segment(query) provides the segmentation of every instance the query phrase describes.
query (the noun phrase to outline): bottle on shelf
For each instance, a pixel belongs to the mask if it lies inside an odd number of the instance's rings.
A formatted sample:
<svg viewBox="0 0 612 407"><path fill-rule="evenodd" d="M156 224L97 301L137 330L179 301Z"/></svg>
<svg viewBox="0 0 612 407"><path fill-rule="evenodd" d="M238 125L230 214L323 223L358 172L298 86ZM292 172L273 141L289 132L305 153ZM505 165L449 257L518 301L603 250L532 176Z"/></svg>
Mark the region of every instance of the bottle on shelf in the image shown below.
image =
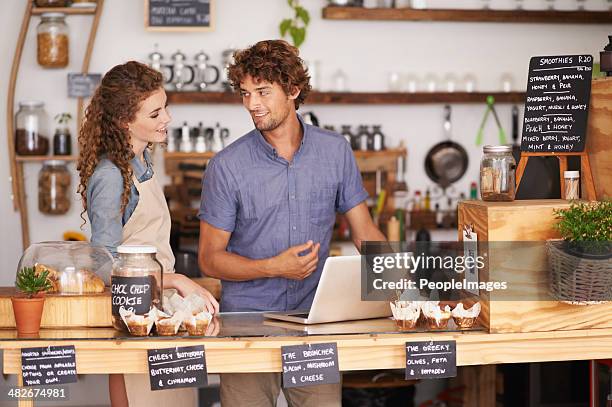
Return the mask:
<svg viewBox="0 0 612 407"><path fill-rule="evenodd" d="M181 128L181 135L180 152L187 153L189 153L193 151L193 147L190 136L190 129L187 123L188 122L183 122L183 124Z"/></svg>
<svg viewBox="0 0 612 407"><path fill-rule="evenodd" d="M53 140L53 154L59 156L67 156L71 155L71 137L70 130L68 124L72 117L69 113L62 113L55 116L55 119L58 123L58 127L56 128Z"/></svg>
<svg viewBox="0 0 612 407"><path fill-rule="evenodd" d="M413 206L413 211L420 211L422 207L421 204L421 191L416 189L415 194Z"/></svg>
<svg viewBox="0 0 612 407"><path fill-rule="evenodd" d="M352 149L355 149L354 138L354 137L350 130L350 125L342 125L341 128L341 134L347 141L350 144Z"/></svg>
<svg viewBox="0 0 612 407"><path fill-rule="evenodd" d="M440 205L441 204L437 203L435 205L435 214L436 224L437 228L442 228L443 226L443 214L441 210L440 209Z"/></svg>
<svg viewBox="0 0 612 407"><path fill-rule="evenodd" d="M385 137L381 130L381 126L379 125L374 125L373 130L371 134L371 145L369 149L373 151L381 151L385 149L384 139Z"/></svg>
<svg viewBox="0 0 612 407"><path fill-rule="evenodd" d="M426 189L425 198L424 196L423 205L423 210L428 211L432 210L431 209L431 197L430 190L428 189Z"/></svg>
<svg viewBox="0 0 612 407"><path fill-rule="evenodd" d="M478 191L477 184L476 182L472 182L470 185L470 199L473 200L477 200L478 198Z"/></svg>

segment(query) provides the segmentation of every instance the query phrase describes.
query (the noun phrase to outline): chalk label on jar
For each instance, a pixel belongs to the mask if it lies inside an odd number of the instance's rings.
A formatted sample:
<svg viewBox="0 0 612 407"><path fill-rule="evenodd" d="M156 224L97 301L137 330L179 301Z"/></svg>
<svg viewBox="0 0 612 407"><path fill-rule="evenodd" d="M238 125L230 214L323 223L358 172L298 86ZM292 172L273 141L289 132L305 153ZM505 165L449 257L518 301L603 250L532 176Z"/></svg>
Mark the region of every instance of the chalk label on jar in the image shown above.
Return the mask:
<svg viewBox="0 0 612 407"><path fill-rule="evenodd" d="M150 311L152 300L152 289L151 278L147 276L143 277L135 277L113 276L111 278L112 310L113 315L119 316L120 307L137 314L142 315Z"/></svg>

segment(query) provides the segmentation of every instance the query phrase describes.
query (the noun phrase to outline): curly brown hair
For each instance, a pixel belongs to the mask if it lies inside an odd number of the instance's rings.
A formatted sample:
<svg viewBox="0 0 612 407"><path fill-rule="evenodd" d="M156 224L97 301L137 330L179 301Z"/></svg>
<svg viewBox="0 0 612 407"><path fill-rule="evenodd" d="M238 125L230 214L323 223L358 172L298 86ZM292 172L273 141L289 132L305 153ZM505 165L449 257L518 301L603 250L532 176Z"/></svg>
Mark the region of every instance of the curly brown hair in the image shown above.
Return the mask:
<svg viewBox="0 0 612 407"><path fill-rule="evenodd" d="M115 66L105 74L95 92L86 110L83 124L80 130L78 140L80 151L76 169L80 172L80 183L77 191L82 197L83 207L82 218L87 209L87 185L99 162L104 157L110 160L120 169L123 179L123 190L121 200L121 213L125 210L128 203L133 174L130 161L134 156L127 125L134 120L142 102L154 92L163 88L163 78L161 73L141 63L134 61L130 61L124 64Z"/></svg>
<svg viewBox="0 0 612 407"><path fill-rule="evenodd" d="M234 62L228 68L228 78L235 91L239 91L241 82L248 75L259 80L264 80L271 83L278 83L287 95L293 93L295 86L301 91L294 102L296 110L304 102L311 89L310 77L297 48L292 46L284 40L262 40L251 47L234 52Z"/></svg>

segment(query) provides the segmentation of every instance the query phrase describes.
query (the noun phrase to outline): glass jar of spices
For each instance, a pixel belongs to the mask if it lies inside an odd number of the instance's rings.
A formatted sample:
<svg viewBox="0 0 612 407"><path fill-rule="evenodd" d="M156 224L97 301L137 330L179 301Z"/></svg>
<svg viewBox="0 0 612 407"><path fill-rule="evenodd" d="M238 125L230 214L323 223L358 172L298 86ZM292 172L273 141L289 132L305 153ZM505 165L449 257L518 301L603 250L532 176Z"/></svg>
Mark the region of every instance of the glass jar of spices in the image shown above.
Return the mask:
<svg viewBox="0 0 612 407"><path fill-rule="evenodd" d="M49 150L49 140L45 135L48 129L48 117L44 109L44 103L39 101L24 101L19 103L19 108L15 118L15 150L18 155L46 155Z"/></svg>
<svg viewBox="0 0 612 407"><path fill-rule="evenodd" d="M66 0L35 0L35 3L37 7L67 7L68 5L68 1Z"/></svg>
<svg viewBox="0 0 612 407"><path fill-rule="evenodd" d="M40 65L47 68L63 68L67 66L69 62L69 48L68 27L65 22L65 14L61 13L45 13L41 15L41 21L37 28L37 60Z"/></svg>
<svg viewBox="0 0 612 407"><path fill-rule="evenodd" d="M38 205L40 212L45 214L58 215L67 213L70 208L71 180L71 176L64 161L54 160L44 161L39 177Z"/></svg>
<svg viewBox="0 0 612 407"><path fill-rule="evenodd" d="M482 200L487 201L513 201L515 197L515 177L516 163L512 153L512 145L505 145L495 146L487 145L483 147L483 155L480 165L480 191Z"/></svg>

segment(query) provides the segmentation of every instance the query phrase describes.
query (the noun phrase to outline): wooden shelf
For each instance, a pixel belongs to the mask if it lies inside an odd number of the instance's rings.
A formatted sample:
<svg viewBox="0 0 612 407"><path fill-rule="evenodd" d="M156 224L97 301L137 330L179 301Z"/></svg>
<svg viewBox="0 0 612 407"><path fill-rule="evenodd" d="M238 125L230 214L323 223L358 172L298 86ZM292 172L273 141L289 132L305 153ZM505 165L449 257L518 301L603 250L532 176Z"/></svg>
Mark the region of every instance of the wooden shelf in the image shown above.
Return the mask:
<svg viewBox="0 0 612 407"><path fill-rule="evenodd" d="M78 156L16 156L15 159L18 162L39 162L51 160L68 161L76 161L78 158Z"/></svg>
<svg viewBox="0 0 612 407"><path fill-rule="evenodd" d="M421 92L417 93L397 92L312 92L308 95L306 105L343 104L375 104L382 105L405 104L462 103L485 103L486 97L492 95L497 103L524 103L525 92L510 92L506 93L500 92ZM169 104L242 104L240 99L235 93L221 92L182 92L168 91L167 95Z"/></svg>
<svg viewBox="0 0 612 407"><path fill-rule="evenodd" d="M171 152L173 153L164 152L164 160L171 159L179 160L184 159L210 159L214 157L215 153L211 152L201 153L197 153Z"/></svg>
<svg viewBox="0 0 612 407"><path fill-rule="evenodd" d="M322 9L322 15L324 19L337 20L374 20L397 21L440 21L463 22L483 22L516 23L594 24L607 24L612 23L612 11L568 11L546 10L496 10L434 9L388 8L372 8L328 6Z"/></svg>
<svg viewBox="0 0 612 407"><path fill-rule="evenodd" d="M44 7L46 8L39 7L35 7L31 9L33 15L40 15L44 13L62 13L70 15L93 15L97 12L95 7L91 8L62 7Z"/></svg>

